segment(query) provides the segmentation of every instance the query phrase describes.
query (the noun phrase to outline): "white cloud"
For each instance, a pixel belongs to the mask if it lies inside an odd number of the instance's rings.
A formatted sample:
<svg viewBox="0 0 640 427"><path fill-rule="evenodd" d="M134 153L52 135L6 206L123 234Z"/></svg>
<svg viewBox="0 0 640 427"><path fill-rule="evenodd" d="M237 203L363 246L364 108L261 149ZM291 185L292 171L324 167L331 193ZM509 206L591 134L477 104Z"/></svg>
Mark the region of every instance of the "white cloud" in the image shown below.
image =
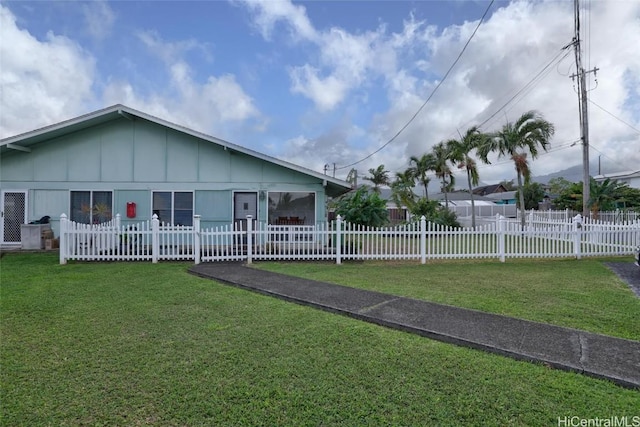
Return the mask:
<svg viewBox="0 0 640 427"><path fill-rule="evenodd" d="M400 136L384 150L356 166L363 171L383 162L391 171L406 168L408 157L426 152L437 142L454 137L499 111L483 128L491 131L531 109L537 110L557 127L550 154L544 154L531 164L535 174L545 174L582 162L580 146L569 147L579 136L577 98L567 74L576 73L571 48L561 63L555 63L528 87L524 87L573 38L573 11L571 3L548 1L536 2L516 1L501 5L480 28L458 64L435 95ZM476 27L478 20L438 29L408 15L400 32L391 34L383 23L374 31L351 33L342 28L317 29L303 8L291 6L289 2L248 2L248 6L265 36L273 38L275 24L281 21L292 34L292 40L311 42L314 49L306 49L310 62L290 67L292 90L312 100L320 112L340 110L353 94L366 91L382 76L387 93L388 109L371 117L366 138L368 149L343 151L342 165L364 158L385 143L403 128L434 90ZM585 66L599 66L599 87L588 95L614 115L640 128L639 102L640 46L635 42L640 36L640 2L592 2L592 12L585 14L593 22L583 22L583 28L590 28L588 52L590 61ZM591 122L592 160L598 149L612 159L611 166L621 168L640 164L640 138L635 131L590 106ZM501 160L496 164L482 168L482 179L490 183L515 176L511 163ZM334 129L319 137L304 139L318 156L325 155L325 159L335 159L334 152L320 149L317 141L328 141ZM288 145L289 157L309 164L308 147L299 143ZM499 109L522 88L522 93L504 109ZM318 164L323 160L314 158L313 162Z"/></svg>
<svg viewBox="0 0 640 427"><path fill-rule="evenodd" d="M153 86L151 91L144 93L125 78L118 76L97 77L95 58L69 38L48 32L45 40L38 40L27 31L17 28L16 18L8 8L0 6L0 18L2 70L0 77L1 97L0 134L3 138L64 120L85 113L96 104L101 106L122 103L176 123L207 133L229 138L234 137L233 130L251 120L254 126L264 126L264 121L251 98L231 74L209 75L203 82L195 80L191 66L183 57L189 52L197 50L207 59L207 45L192 39L174 42L164 42L159 34L151 31L137 33L137 37L150 52L161 59L166 68L167 83ZM100 86L101 92L96 94L97 80L105 80L105 84ZM98 4L98 14L94 16L109 14Z"/></svg>
<svg viewBox="0 0 640 427"><path fill-rule="evenodd" d="M100 1L93 1L82 4L82 11L86 22L87 32L94 38L98 40L104 40L111 32L116 19L115 14L109 5L106 1L98 0Z"/></svg>
<svg viewBox="0 0 640 427"><path fill-rule="evenodd" d="M323 111L327 111L332 109L343 100L348 89L348 83L340 79L334 75L330 75L324 78L319 76L320 70L307 64L303 66L293 68L290 73L292 81L292 86L291 90L295 93L300 93L313 100L319 110Z"/></svg>
<svg viewBox="0 0 640 427"><path fill-rule="evenodd" d="M156 32L140 32L136 35L150 51L161 58L167 69L169 80L167 90L163 92L158 90L146 95L140 93L126 80L113 79L107 84L104 94L105 101L109 104L122 103L145 112L205 133L225 138L232 138L232 130L249 120L261 120L260 114L252 99L242 88L233 75L209 76L205 82L196 81L190 66L183 57L190 50L203 48L203 45L193 40L170 42L164 42Z"/></svg>
<svg viewBox="0 0 640 427"><path fill-rule="evenodd" d="M6 137L31 130L37 127L64 120L85 112L85 105L93 99L92 86L95 69L95 59L73 41L63 36L47 33L45 40L38 40L27 31L17 27L16 18L8 8L0 5L0 56L2 60L2 69L0 75L1 94L0 99L0 137Z"/></svg>
<svg viewBox="0 0 640 427"><path fill-rule="evenodd" d="M254 13L254 23L262 35L266 39L271 39L274 28L279 21L284 21L290 28L292 37L296 39L314 40L317 36L316 31L307 16L305 7L300 5L293 5L289 0L263 0L259 1L249 0L239 0L234 3L242 4Z"/></svg>
<svg viewBox="0 0 640 427"><path fill-rule="evenodd" d="M316 107L323 111L331 110L342 103L352 89L362 84L368 74L372 72L378 73L382 70L388 70L387 63L395 60L392 50L387 50L384 55L376 55L385 49L374 48L385 31L383 27L360 34L352 34L341 28L334 27L321 31L317 30L310 21L303 6L295 6L288 0L276 1L252 1L242 2L253 14L254 24L259 27L264 38L270 41L276 23L282 22L290 32L293 41L312 43L317 49L316 62L290 67L291 92L301 94L313 101Z"/></svg>
<svg viewBox="0 0 640 427"><path fill-rule="evenodd" d="M462 132L469 126L483 122L537 74L540 69L565 45L571 41L573 21L571 6L565 3L547 2L534 3L518 2L509 4L498 11L480 29L459 63L439 91L398 140L407 142L406 160L410 155L424 152L440 140L457 136L457 128ZM541 175L582 163L580 146L569 147L579 136L577 98L566 72L575 73L572 50L560 66L554 64L544 78L527 90L503 111L499 112L484 128L490 130L499 128L506 120L513 121L526 110L536 109L557 127L550 154L544 154L531 164L534 174ZM640 56L640 49L637 44L624 41L639 38L640 30L637 19L640 7L624 1L625 14L602 3L594 2L592 16L598 18L598 27L594 26L590 50L592 67L598 64L600 86L588 95L593 99L598 99L617 117L625 117L638 128L639 115L630 118L623 105L633 91L623 77L625 72L635 76L640 73L637 63ZM590 106L591 161L599 155L595 148L607 154L610 168L637 168L640 163L640 135L610 117L606 118ZM378 119L388 131L383 135L388 138L407 121L431 92L436 80L412 79L416 75L404 64L405 73L397 74L407 84L390 84L389 97L391 107L386 114ZM445 29L440 35L423 33L433 50L428 62L431 71L442 75L454 60L476 25L477 21ZM515 177L512 164L501 160L499 165L481 168L481 179L488 183ZM606 34L596 33L595 28L601 28Z"/></svg>
<svg viewBox="0 0 640 427"><path fill-rule="evenodd" d="M310 100L314 108L298 111L301 120L275 136L267 134L264 139L272 143L282 136L289 141L272 149L288 160L320 171L325 163L344 166L369 156L402 129L428 98L477 25L475 21L439 28L416 19L409 11L399 30L389 30L395 23L379 21L374 28L353 31L333 25L321 27L303 6L286 1L238 2L248 9L260 34L279 48L273 52L246 52L250 55L277 55L277 61L270 65L270 79L279 69L289 81L291 93ZM8 7L0 6L1 99L0 134L4 137L85 113L96 105L123 103L183 125L244 144L245 135L266 131L267 120L257 105L270 109L274 99L253 99L226 65L219 63L219 70L199 72L193 53L211 62L210 44L194 38L168 40L162 29L136 32L129 46L127 74L116 74L118 69L103 67L98 75L96 58L76 41L52 32L39 39L19 27ZM392 172L406 168L410 155L421 155L437 143L486 120L541 70L573 38L573 11L570 1L534 1L496 2L493 14L480 28L455 69L412 123L388 146L356 166L362 173L382 163ZM598 85L588 96L608 112L589 104L592 166L600 155L604 170L637 168L640 163L640 62L640 2L589 2L592 9L582 27L590 29L585 46L585 68L598 67ZM534 174L546 174L581 162L580 146L569 147L579 136L577 98L568 75L575 72L572 50L561 64L554 64L542 77L483 127L493 130L527 110L536 109L557 126L551 154L543 155L532 164ZM107 38L116 31L127 37L107 2L84 5L83 14L95 39ZM512 164L503 161L481 169L481 179L488 183L515 177ZM156 70L149 71L144 60L133 54L135 41L158 59ZM257 95L270 82L257 66L250 84ZM150 76L146 87L136 85L136 76ZM287 109L276 100L272 115ZM267 142L258 141L254 147L267 147ZM591 88L596 87L591 73ZM410 3L399 2L398 8Z"/></svg>
<svg viewBox="0 0 640 427"><path fill-rule="evenodd" d="M170 42L163 40L160 34L155 30L148 30L146 31L137 31L136 36L146 47L152 54L159 58L168 65L180 60L188 53L195 50L202 54L205 59L211 60L211 55L209 47L206 43L200 42L192 38L185 40Z"/></svg>

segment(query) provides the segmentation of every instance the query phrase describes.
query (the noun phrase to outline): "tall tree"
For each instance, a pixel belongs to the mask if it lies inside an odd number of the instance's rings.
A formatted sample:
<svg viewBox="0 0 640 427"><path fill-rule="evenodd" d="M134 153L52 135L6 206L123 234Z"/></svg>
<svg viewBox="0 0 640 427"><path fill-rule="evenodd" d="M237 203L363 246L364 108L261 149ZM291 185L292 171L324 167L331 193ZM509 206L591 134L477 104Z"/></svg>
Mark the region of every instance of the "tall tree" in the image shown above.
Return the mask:
<svg viewBox="0 0 640 427"><path fill-rule="evenodd" d="M428 187L430 180L428 173L434 169L435 160L432 154L428 153L421 156L422 157L410 156L410 163L411 167L407 170L424 186L424 196L428 201Z"/></svg>
<svg viewBox="0 0 640 427"><path fill-rule="evenodd" d="M563 177L557 177L552 179L548 181L549 192L554 195L558 195L562 193L571 187L573 183L569 181Z"/></svg>
<svg viewBox="0 0 640 427"><path fill-rule="evenodd" d="M384 165L380 165L376 168L371 168L367 171L371 174L367 176L363 178L373 183L374 187L373 189L376 193L380 194L380 186L385 185L389 185L390 182L389 177L389 171L385 170Z"/></svg>
<svg viewBox="0 0 640 427"><path fill-rule="evenodd" d="M547 121L537 111L528 111L521 116L513 123L507 122L500 131L496 132L487 144L480 148L479 153L484 162L489 162L487 158L490 152L497 152L500 157L509 156L514 163L517 174L518 189L522 189L524 184L530 181L531 173L528 158L535 159L538 155L540 149L547 150L555 130L553 124ZM525 225L525 211L521 208L521 223L523 230ZM520 190L520 206L524 206L524 193Z"/></svg>
<svg viewBox="0 0 640 427"><path fill-rule="evenodd" d="M357 169L353 168L349 171L349 172L346 178L346 181L351 184L352 189L353 188L357 188L358 186L358 173Z"/></svg>
<svg viewBox="0 0 640 427"><path fill-rule="evenodd" d="M410 210L415 202L415 195L413 191L415 184L415 178L411 172L412 171L396 172L396 178L391 185L392 192L391 197L399 210L403 205Z"/></svg>
<svg viewBox="0 0 640 427"><path fill-rule="evenodd" d="M460 136L460 140L452 139L446 142L450 155L450 160L460 169L465 169L469 193L471 202L472 222L472 226L474 229L476 225L475 204L473 194L473 187L479 185L479 175L477 165L475 160L470 154L484 144L488 143L489 139L488 135L481 132L477 126L473 126L467 130L465 134Z"/></svg>
<svg viewBox="0 0 640 427"><path fill-rule="evenodd" d="M441 190L444 194L445 198L445 205L448 209L448 192L452 190L455 183L455 179L452 171L449 165L450 157L450 152L447 146L443 141L434 146L432 150L434 161L433 169L436 175L441 181Z"/></svg>
<svg viewBox="0 0 640 427"><path fill-rule="evenodd" d="M524 192L524 210L528 210L532 209L539 210L539 204L543 199L545 195L544 189L540 183L535 182L531 182L524 185L521 189L517 190L517 197L520 198L520 192ZM518 205L518 207L522 209L522 206Z"/></svg>
<svg viewBox="0 0 640 427"><path fill-rule="evenodd" d="M507 179L500 181L499 185L500 184L508 191L513 191L517 190L517 189L513 181L513 179L509 180L505 180Z"/></svg>

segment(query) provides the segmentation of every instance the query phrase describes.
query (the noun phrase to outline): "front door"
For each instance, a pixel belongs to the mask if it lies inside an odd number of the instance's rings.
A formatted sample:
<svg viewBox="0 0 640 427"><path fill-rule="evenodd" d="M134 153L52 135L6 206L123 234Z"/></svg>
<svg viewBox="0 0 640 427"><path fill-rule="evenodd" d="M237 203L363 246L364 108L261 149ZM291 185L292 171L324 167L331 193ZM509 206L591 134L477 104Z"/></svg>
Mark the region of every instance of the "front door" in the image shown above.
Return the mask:
<svg viewBox="0 0 640 427"><path fill-rule="evenodd" d="M23 191L2 191L1 209L2 227L3 232L2 237L2 244L19 244L21 241L21 225L26 223L27 192Z"/></svg>
<svg viewBox="0 0 640 427"><path fill-rule="evenodd" d="M257 207L257 192L236 192L234 195L234 223L242 223L243 230L246 230L246 219L247 215L253 216L254 224L257 219L258 212Z"/></svg>

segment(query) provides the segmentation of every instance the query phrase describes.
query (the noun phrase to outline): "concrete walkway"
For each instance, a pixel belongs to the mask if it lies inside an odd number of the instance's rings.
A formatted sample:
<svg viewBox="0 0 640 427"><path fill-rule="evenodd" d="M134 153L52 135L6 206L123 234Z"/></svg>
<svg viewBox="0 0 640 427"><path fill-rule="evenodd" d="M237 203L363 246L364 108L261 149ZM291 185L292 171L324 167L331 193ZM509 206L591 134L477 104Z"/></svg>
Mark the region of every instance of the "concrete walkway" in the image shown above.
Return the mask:
<svg viewBox="0 0 640 427"><path fill-rule="evenodd" d="M298 278L251 268L239 263L207 263L194 266L189 270L193 274L286 300L345 315L384 326L417 334L434 339L503 355L517 359L538 362L560 369L583 373L594 377L607 379L626 387L640 389L640 342L601 335L578 330L529 321L370 291Z"/></svg>

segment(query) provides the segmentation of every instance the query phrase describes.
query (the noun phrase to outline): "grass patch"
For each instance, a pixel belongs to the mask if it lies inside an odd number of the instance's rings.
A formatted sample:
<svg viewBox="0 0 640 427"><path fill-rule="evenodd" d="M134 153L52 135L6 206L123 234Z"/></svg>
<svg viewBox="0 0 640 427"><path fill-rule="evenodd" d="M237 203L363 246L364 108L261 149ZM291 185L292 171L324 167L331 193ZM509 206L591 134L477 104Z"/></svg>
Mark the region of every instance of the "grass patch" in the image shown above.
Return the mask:
<svg viewBox="0 0 640 427"><path fill-rule="evenodd" d="M350 262L342 264L301 262L281 263L256 263L257 268L306 278L473 309L568 327L630 339L640 340L640 301L626 285L597 259L577 260L510 260L506 264L495 261L453 261L428 263L423 265L412 262L370 262L358 263Z"/></svg>
<svg viewBox="0 0 640 427"><path fill-rule="evenodd" d="M72 263L60 267L54 254L6 254L0 262L0 314L2 333L0 385L2 398L0 424L9 426L32 425L429 425L557 425L558 416L603 417L637 414L638 393L607 382L435 341L237 289L185 274L190 263Z"/></svg>

